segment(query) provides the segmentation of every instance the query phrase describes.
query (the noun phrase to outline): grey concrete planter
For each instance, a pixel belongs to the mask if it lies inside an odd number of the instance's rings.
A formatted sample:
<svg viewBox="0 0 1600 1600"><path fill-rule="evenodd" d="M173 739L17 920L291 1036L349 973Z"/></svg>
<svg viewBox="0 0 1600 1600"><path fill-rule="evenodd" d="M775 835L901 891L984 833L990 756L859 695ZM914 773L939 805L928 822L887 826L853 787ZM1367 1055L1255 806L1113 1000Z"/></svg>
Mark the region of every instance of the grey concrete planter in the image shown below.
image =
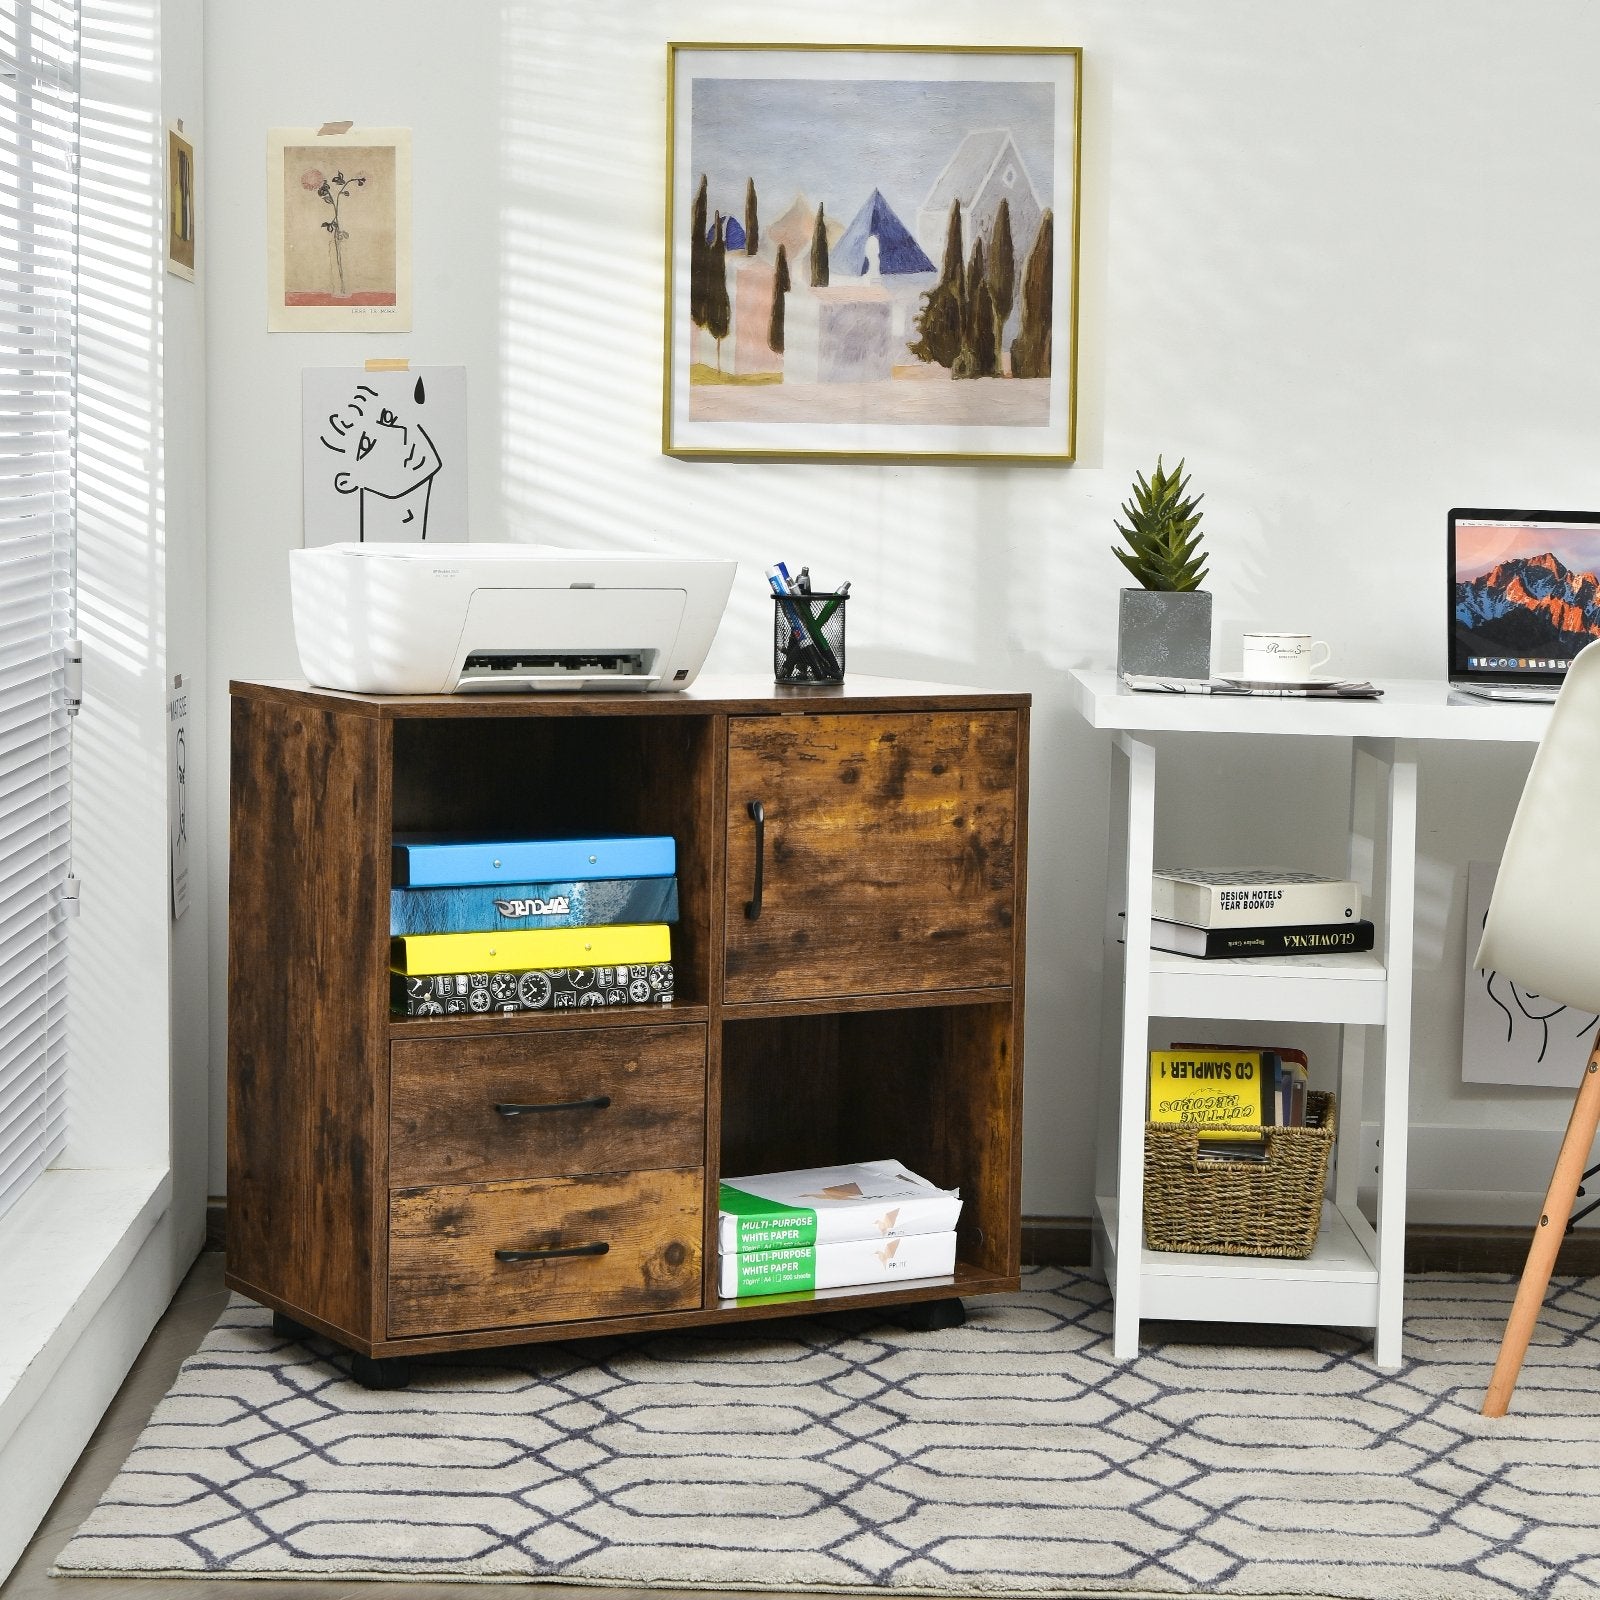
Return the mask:
<svg viewBox="0 0 1600 1600"><path fill-rule="evenodd" d="M1206 679L1211 673L1212 594L1206 591L1175 592L1127 588L1120 590L1117 673Z"/></svg>

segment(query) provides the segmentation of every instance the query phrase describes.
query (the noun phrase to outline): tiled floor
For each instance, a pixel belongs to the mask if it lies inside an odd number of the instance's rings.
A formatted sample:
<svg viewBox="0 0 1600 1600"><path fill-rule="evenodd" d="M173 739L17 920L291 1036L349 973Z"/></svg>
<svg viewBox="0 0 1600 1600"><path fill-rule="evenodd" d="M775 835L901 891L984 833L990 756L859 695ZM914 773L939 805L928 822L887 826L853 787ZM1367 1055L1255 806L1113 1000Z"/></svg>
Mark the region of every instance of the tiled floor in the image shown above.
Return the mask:
<svg viewBox="0 0 1600 1600"><path fill-rule="evenodd" d="M56 1556L115 1476L154 1408L171 1385L183 1360L197 1348L227 1302L221 1253L202 1254L158 1324L45 1519L8 1580L0 1588L0 1600L161 1600L169 1595L184 1600L333 1600L338 1596L361 1600L520 1600L594 1600L595 1589L482 1583L467 1584L293 1581L54 1578L47 1576ZM608 1590L606 1595L625 1600L636 1591ZM662 1600L662 1592L654 1591L651 1600Z"/></svg>

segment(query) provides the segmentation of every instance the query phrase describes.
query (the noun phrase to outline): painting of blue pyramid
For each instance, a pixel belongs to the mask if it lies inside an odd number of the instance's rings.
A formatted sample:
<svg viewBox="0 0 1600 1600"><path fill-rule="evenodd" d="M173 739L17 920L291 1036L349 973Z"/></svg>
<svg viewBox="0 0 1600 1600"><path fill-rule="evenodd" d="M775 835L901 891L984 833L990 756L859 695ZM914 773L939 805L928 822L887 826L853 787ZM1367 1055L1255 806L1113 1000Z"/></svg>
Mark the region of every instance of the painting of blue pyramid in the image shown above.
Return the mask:
<svg viewBox="0 0 1600 1600"><path fill-rule="evenodd" d="M869 266L868 241L875 240L877 244L877 272L885 277L936 271L933 263L878 190L874 188L830 254L831 272L842 277L860 277L868 274Z"/></svg>

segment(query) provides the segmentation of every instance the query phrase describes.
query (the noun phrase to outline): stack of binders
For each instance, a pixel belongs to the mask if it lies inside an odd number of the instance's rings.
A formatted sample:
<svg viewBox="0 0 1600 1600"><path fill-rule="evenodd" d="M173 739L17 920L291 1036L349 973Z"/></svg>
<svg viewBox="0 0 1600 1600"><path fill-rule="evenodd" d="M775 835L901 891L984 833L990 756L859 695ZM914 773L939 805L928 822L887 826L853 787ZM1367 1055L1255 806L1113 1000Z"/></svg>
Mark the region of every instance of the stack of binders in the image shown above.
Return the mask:
<svg viewBox="0 0 1600 1600"><path fill-rule="evenodd" d="M481 840L401 834L394 839L391 902L391 1011L404 1017L671 1003L674 981L668 925L678 920L675 842L670 836Z"/></svg>
<svg viewBox="0 0 1600 1600"><path fill-rule="evenodd" d="M955 1228L962 1204L958 1190L942 1190L897 1162L887 1160L728 1179L719 1186L719 1295L725 1299L803 1292L846 1286L887 1286L954 1273L956 1254Z"/></svg>

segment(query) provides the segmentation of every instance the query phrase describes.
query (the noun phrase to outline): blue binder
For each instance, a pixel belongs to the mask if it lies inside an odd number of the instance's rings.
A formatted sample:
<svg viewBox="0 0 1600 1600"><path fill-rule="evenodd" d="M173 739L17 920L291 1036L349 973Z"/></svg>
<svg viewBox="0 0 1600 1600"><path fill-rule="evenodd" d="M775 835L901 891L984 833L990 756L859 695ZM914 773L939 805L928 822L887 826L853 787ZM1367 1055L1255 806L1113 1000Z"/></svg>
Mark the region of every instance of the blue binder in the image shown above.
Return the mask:
<svg viewBox="0 0 1600 1600"><path fill-rule="evenodd" d="M619 879L670 876L676 873L675 840L670 836L629 836L602 838L469 840L451 836L398 834L393 843L393 885L397 887L454 886L480 884L519 884L568 880Z"/></svg>
<svg viewBox="0 0 1600 1600"><path fill-rule="evenodd" d="M391 935L510 930L516 928L576 927L620 923L676 923L679 918L677 877L656 877L643 879L569 880L563 882L391 888Z"/></svg>

